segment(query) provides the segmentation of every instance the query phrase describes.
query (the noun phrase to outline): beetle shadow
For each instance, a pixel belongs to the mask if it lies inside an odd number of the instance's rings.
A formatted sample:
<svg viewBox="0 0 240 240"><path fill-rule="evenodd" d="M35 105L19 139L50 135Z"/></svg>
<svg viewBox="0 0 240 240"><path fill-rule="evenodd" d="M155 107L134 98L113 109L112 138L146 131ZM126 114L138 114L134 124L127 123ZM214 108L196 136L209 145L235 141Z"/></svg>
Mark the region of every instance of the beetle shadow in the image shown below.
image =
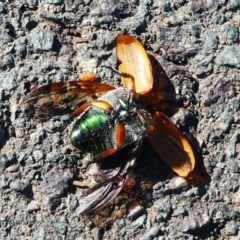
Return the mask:
<svg viewBox="0 0 240 240"><path fill-rule="evenodd" d="M153 151L151 147L145 139L143 145L138 155L136 165L130 178L125 185L119 194L109 203L104 208L99 211L92 214L81 216L87 221L91 221L93 225L103 228L106 230L111 227L111 226L116 220L128 215L131 210L137 206L141 206L145 209L152 206L153 202L152 195L154 185L159 182L163 182L169 179L171 175L170 173L171 171L167 165L161 161L159 161L158 155ZM111 157L108 157L108 162L106 168L110 168L114 166L115 157L119 158L119 151L115 154L111 155ZM124 150L120 156L126 156L126 151L124 148ZM121 161L127 161L127 159L121 159Z"/></svg>
<svg viewBox="0 0 240 240"><path fill-rule="evenodd" d="M10 135L8 130L0 125L0 150L1 150L10 138Z"/></svg>
<svg viewBox="0 0 240 240"><path fill-rule="evenodd" d="M154 55L148 53L148 56L152 67L153 79L153 85L151 91L150 91L142 96L142 101L148 106L146 106L148 110L152 112L159 111L163 112L165 114L170 117L171 116L175 114L182 105L182 101L177 96L175 88L173 84L168 76L166 72L161 65Z"/></svg>
<svg viewBox="0 0 240 240"><path fill-rule="evenodd" d="M195 154L196 160L196 166L188 180L189 184L187 187L179 187L168 189L165 187L157 189L159 185L165 185L170 182L174 175L171 169L166 165L152 148L145 138L137 160L137 162L132 175L126 185L117 196L100 211L93 214L82 216L84 221L91 221L92 224L105 230L110 229L115 221L122 218L127 217L131 219L130 211L139 206L142 208L142 214L147 214L147 209L153 206L154 202L167 196L176 195L180 195L193 187L197 187L198 189L199 199L206 193L206 185L210 184L210 179L204 167L201 155L202 154ZM194 146L192 150L196 153L195 148Z"/></svg>

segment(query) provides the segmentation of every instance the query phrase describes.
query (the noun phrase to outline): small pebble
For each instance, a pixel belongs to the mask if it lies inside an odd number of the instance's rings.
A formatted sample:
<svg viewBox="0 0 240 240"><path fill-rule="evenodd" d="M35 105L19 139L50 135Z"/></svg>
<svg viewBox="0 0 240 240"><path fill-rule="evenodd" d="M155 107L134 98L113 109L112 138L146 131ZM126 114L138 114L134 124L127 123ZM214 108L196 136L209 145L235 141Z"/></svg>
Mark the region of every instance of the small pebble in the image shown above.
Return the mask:
<svg viewBox="0 0 240 240"><path fill-rule="evenodd" d="M161 229L157 226L150 228L147 232L147 234L146 232L142 238L142 240L153 240L154 238L159 236L160 234L161 236Z"/></svg>
<svg viewBox="0 0 240 240"><path fill-rule="evenodd" d="M144 210L142 206L136 206L135 208L131 210L128 216L128 218L132 221L134 221L135 220L143 214Z"/></svg>
<svg viewBox="0 0 240 240"><path fill-rule="evenodd" d="M180 188L187 187L189 184L187 180L185 178L181 177L178 177L174 178L174 185L176 188Z"/></svg>
<svg viewBox="0 0 240 240"><path fill-rule="evenodd" d="M227 223L226 226L226 234L229 236L233 236L238 234L238 232L239 226L233 221L231 221Z"/></svg>
<svg viewBox="0 0 240 240"><path fill-rule="evenodd" d="M40 205L38 201L36 201L32 200L28 205L27 208L29 212L35 211L40 209Z"/></svg>
<svg viewBox="0 0 240 240"><path fill-rule="evenodd" d="M16 165L12 165L7 168L6 169L7 172L17 172L18 170L18 166Z"/></svg>
<svg viewBox="0 0 240 240"><path fill-rule="evenodd" d="M132 227L135 228L143 228L143 226L146 220L146 215L144 215L138 218L136 219L138 220L133 221L131 224Z"/></svg>

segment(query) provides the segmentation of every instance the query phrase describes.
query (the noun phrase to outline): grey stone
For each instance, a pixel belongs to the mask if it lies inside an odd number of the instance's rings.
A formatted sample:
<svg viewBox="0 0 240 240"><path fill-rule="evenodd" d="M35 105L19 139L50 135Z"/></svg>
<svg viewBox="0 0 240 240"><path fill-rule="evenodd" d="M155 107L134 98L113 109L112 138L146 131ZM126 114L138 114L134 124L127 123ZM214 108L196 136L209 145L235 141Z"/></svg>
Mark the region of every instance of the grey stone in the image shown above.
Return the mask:
<svg viewBox="0 0 240 240"><path fill-rule="evenodd" d="M112 53L112 51L100 51L97 55L98 57L104 59L104 58L108 58Z"/></svg>
<svg viewBox="0 0 240 240"><path fill-rule="evenodd" d="M161 7L159 8L164 12L170 12L172 11L169 1L161 0L154 0L153 2L153 6L157 7Z"/></svg>
<svg viewBox="0 0 240 240"><path fill-rule="evenodd" d="M35 50L51 50L53 46L54 41L54 37L52 33L43 31L41 28L37 27L33 29L30 34L30 42L33 46Z"/></svg>
<svg viewBox="0 0 240 240"><path fill-rule="evenodd" d="M173 216L186 216L188 212L187 210L181 207L178 208L173 211L172 217Z"/></svg>
<svg viewBox="0 0 240 240"><path fill-rule="evenodd" d="M213 64L207 63L209 64L204 64L211 59L212 59L212 56L209 57L203 60L200 64L196 66L196 69L195 73L197 77L203 77L207 76L211 74L213 70Z"/></svg>
<svg viewBox="0 0 240 240"><path fill-rule="evenodd" d="M234 144L235 143L239 142L240 138L240 130L236 130L238 131L235 131L231 138L231 140Z"/></svg>
<svg viewBox="0 0 240 240"><path fill-rule="evenodd" d="M209 231L210 231L211 227L212 220L211 219L206 212L203 212L197 211L192 213L191 214L188 218L187 217L184 221L180 229L183 232L191 233L205 231L205 233Z"/></svg>
<svg viewBox="0 0 240 240"><path fill-rule="evenodd" d="M144 236L140 239L145 240L151 240L159 236L160 234L161 236L161 229L157 226L155 226L151 228L144 234Z"/></svg>
<svg viewBox="0 0 240 240"><path fill-rule="evenodd" d="M239 9L240 4L240 0L230 0L228 4L228 9L231 10L235 11L235 10Z"/></svg>
<svg viewBox="0 0 240 240"><path fill-rule="evenodd" d="M1 175L0 178L0 188L4 188L8 186L8 181L5 175Z"/></svg>
<svg viewBox="0 0 240 240"><path fill-rule="evenodd" d="M32 145L36 145L42 142L45 137L45 131L41 128L40 127L30 135L30 142Z"/></svg>
<svg viewBox="0 0 240 240"><path fill-rule="evenodd" d="M237 235L238 233L239 226L233 221L231 221L227 223L226 226L226 234L229 236Z"/></svg>
<svg viewBox="0 0 240 240"><path fill-rule="evenodd" d="M8 90L9 91L14 89L17 85L15 80L17 75L17 73L13 70L9 72L1 72L0 75L0 85L4 90Z"/></svg>
<svg viewBox="0 0 240 240"><path fill-rule="evenodd" d="M221 114L220 118L218 120L218 124L215 125L214 129L220 132L220 134L228 132L230 130L231 126L234 122L234 117L228 113L227 112L223 112L225 113Z"/></svg>
<svg viewBox="0 0 240 240"><path fill-rule="evenodd" d="M14 65L14 61L13 57L9 54L5 55L2 61L5 67L6 66L10 66Z"/></svg>
<svg viewBox="0 0 240 240"><path fill-rule="evenodd" d="M123 23L125 28L129 31L133 32L137 32L139 33L144 31L145 27L142 21L141 21L137 19L131 19L130 21L126 21Z"/></svg>
<svg viewBox="0 0 240 240"><path fill-rule="evenodd" d="M98 19L98 20L100 24L111 24L113 20L112 17L109 16L105 16Z"/></svg>
<svg viewBox="0 0 240 240"><path fill-rule="evenodd" d="M62 234L65 234L67 231L67 225L65 223L59 222L54 224L56 231Z"/></svg>
<svg viewBox="0 0 240 240"><path fill-rule="evenodd" d="M216 63L220 64L221 65L230 66L240 68L240 47L238 46L226 46L219 54L216 59Z"/></svg>
<svg viewBox="0 0 240 240"><path fill-rule="evenodd" d="M28 186L24 183L18 180L14 180L16 181L12 181L10 184L10 188L14 190L19 192L23 192L27 187Z"/></svg>
<svg viewBox="0 0 240 240"><path fill-rule="evenodd" d="M32 201L28 204L27 209L29 212L30 212L38 210L40 210L40 205L38 201Z"/></svg>
<svg viewBox="0 0 240 240"><path fill-rule="evenodd" d="M0 40L1 40L6 43L13 42L14 41L14 37L13 39L9 34L5 33L1 33L3 34L0 34Z"/></svg>
<svg viewBox="0 0 240 240"><path fill-rule="evenodd" d="M224 14L220 13L216 14L213 18L214 23L219 24L223 24L226 20L226 18Z"/></svg>
<svg viewBox="0 0 240 240"><path fill-rule="evenodd" d="M46 158L46 162L56 162L60 160L62 157L63 159L63 154L60 152L53 152L49 154L48 154Z"/></svg>
<svg viewBox="0 0 240 240"><path fill-rule="evenodd" d="M15 31L19 30L20 26L19 19L15 17L14 17L10 19L12 27L14 28L14 32Z"/></svg>
<svg viewBox="0 0 240 240"><path fill-rule="evenodd" d="M38 0L27 0L27 4L32 7L36 7L38 4Z"/></svg>
<svg viewBox="0 0 240 240"><path fill-rule="evenodd" d="M62 0L45 0L42 2L49 4L58 4L62 3Z"/></svg>
<svg viewBox="0 0 240 240"><path fill-rule="evenodd" d="M134 221L135 220L143 214L144 210L141 206L137 206L132 210L131 210L128 216L128 218L132 221Z"/></svg>
<svg viewBox="0 0 240 240"><path fill-rule="evenodd" d="M20 68L19 73L19 77L24 78L29 76L29 72L31 71L30 68L31 70L30 66L24 66Z"/></svg>
<svg viewBox="0 0 240 240"><path fill-rule="evenodd" d="M146 215L144 215L140 217L136 220L131 223L131 226L135 228L143 228L143 226L146 220Z"/></svg>
<svg viewBox="0 0 240 240"><path fill-rule="evenodd" d="M45 240L49 239L47 236L47 235L43 227L42 227L36 232L35 233L33 237L33 240Z"/></svg>
<svg viewBox="0 0 240 240"><path fill-rule="evenodd" d="M141 4L138 9L135 15L136 18L141 19L147 19L145 18L149 17L150 13L149 15L149 8Z"/></svg>
<svg viewBox="0 0 240 240"><path fill-rule="evenodd" d="M15 47L14 45L15 51L19 52L23 54L26 52L26 47L27 41L26 37L21 37L17 39L16 39L14 43L15 43Z"/></svg>
<svg viewBox="0 0 240 240"><path fill-rule="evenodd" d="M191 25L187 25L183 27L184 30L189 33L196 37L199 37L201 33L201 29L199 25L195 24L189 24Z"/></svg>
<svg viewBox="0 0 240 240"><path fill-rule="evenodd" d="M153 187L154 190L158 190L162 188L164 185L162 182L157 182L159 183L156 183Z"/></svg>
<svg viewBox="0 0 240 240"><path fill-rule="evenodd" d="M57 169L52 169L52 170L46 173L43 177L41 192L42 194L42 199L43 203L47 205L51 210L55 209L60 203L61 201L60 197L63 195L66 190L68 186L68 181L72 176L73 175L69 172L71 171L66 171L63 173Z"/></svg>
<svg viewBox="0 0 240 240"><path fill-rule="evenodd" d="M172 212L172 208L170 204L162 201L163 200L159 200L154 203L154 207L159 213L157 214L161 213L161 216L165 218L166 220L169 217Z"/></svg>
<svg viewBox="0 0 240 240"><path fill-rule="evenodd" d="M37 162L42 159L44 158L44 154L42 150L37 150L33 152L33 156L36 161Z"/></svg>
<svg viewBox="0 0 240 240"><path fill-rule="evenodd" d="M120 227L120 229L126 226L125 221L122 219L117 219L119 220L115 220L117 221L115 222L119 229Z"/></svg>
<svg viewBox="0 0 240 240"><path fill-rule="evenodd" d="M7 12L7 8L5 4L2 2L0 2L0 13L6 13Z"/></svg>
<svg viewBox="0 0 240 240"><path fill-rule="evenodd" d="M208 30L204 33L204 41L203 48L208 51L209 50L217 50L218 48L218 39L216 35L212 32Z"/></svg>
<svg viewBox="0 0 240 240"><path fill-rule="evenodd" d="M68 207L70 210L71 211L75 211L78 206L78 200L75 196L71 196L70 198L69 196L67 203Z"/></svg>
<svg viewBox="0 0 240 240"><path fill-rule="evenodd" d="M221 44L229 43L229 44L238 42L239 38L239 31L237 27L230 23L226 23L222 25L220 30L219 39Z"/></svg>
<svg viewBox="0 0 240 240"><path fill-rule="evenodd" d="M6 164L10 163L10 161L6 155L4 154L2 155L1 153L0 158L0 167L1 165L4 169L6 166Z"/></svg>
<svg viewBox="0 0 240 240"><path fill-rule="evenodd" d="M180 19L175 15L171 15L169 18L168 25L171 26L176 27L177 26L181 26L182 24L182 20Z"/></svg>
<svg viewBox="0 0 240 240"><path fill-rule="evenodd" d="M42 14L41 12L41 17L44 19L57 23L61 23L62 22L60 17L56 14L51 13L47 12L43 12Z"/></svg>
<svg viewBox="0 0 240 240"><path fill-rule="evenodd" d="M231 171L234 173L238 173L239 171L239 169L238 164L233 162L230 166Z"/></svg>

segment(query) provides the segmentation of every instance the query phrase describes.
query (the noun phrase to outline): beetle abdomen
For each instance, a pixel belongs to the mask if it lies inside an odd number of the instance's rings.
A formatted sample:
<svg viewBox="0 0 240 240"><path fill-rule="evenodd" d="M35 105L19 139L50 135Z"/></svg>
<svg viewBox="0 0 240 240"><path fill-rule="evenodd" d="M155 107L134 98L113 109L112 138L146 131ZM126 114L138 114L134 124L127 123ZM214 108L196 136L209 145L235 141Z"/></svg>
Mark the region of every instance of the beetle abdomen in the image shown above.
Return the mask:
<svg viewBox="0 0 240 240"><path fill-rule="evenodd" d="M89 152L96 156L107 150L111 148L116 148L114 139L113 138L113 128L108 118L104 112L96 109L91 108L81 116L75 123L70 136L73 144L77 147L86 152Z"/></svg>

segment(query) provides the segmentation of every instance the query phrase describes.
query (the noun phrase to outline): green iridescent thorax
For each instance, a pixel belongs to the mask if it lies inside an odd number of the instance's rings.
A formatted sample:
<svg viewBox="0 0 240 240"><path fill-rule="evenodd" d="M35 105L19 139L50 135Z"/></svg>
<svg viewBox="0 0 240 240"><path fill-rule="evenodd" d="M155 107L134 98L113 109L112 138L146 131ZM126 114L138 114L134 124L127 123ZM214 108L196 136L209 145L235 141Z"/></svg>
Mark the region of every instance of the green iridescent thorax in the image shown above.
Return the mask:
<svg viewBox="0 0 240 240"><path fill-rule="evenodd" d="M72 130L70 137L73 144L74 145L84 151L92 153L95 156L111 148L115 147L115 143L113 137L113 127L110 122L108 117L105 112L97 109L90 108L87 112L76 121Z"/></svg>

